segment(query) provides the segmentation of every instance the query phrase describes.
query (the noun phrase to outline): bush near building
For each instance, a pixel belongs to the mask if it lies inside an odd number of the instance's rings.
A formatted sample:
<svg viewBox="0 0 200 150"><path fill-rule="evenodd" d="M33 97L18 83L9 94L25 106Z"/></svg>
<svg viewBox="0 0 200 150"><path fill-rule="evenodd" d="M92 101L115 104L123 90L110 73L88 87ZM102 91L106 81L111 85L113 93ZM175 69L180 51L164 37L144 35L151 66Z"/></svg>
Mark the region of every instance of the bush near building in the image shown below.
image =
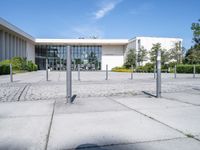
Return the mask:
<svg viewBox="0 0 200 150"><path fill-rule="evenodd" d="M11 73L10 72L10 66L5 64L1 65L0 66L0 75L3 75Z"/></svg>
<svg viewBox="0 0 200 150"><path fill-rule="evenodd" d="M177 65L177 73L193 73L194 65L190 65L187 64L183 65ZM200 73L200 65L195 65L196 71L196 73Z"/></svg>
<svg viewBox="0 0 200 150"><path fill-rule="evenodd" d="M1 68L0 71L1 76L3 74L9 74L10 72L10 68L9 68L10 66L8 65L12 64L13 72L14 73L18 72L31 71L37 71L38 68L36 64L35 65L32 61L28 61L24 58L18 57L13 57L13 58L9 60L5 60L1 62L0 63Z"/></svg>
<svg viewBox="0 0 200 150"><path fill-rule="evenodd" d="M132 72L132 69L131 69L124 67L114 67L114 69L113 67L111 71L114 72Z"/></svg>
<svg viewBox="0 0 200 150"><path fill-rule="evenodd" d="M176 68L177 68L177 73L193 73L194 65L186 64L178 64ZM144 66L140 66L135 69L134 72L151 73L155 72L154 71L154 64L150 63L145 64ZM164 73L174 73L174 69L175 63L170 63L166 65L164 65L162 66L161 71ZM111 70L114 72L130 72L133 70L129 69L125 68L127 67L116 67ZM195 65L197 75L199 72L200 74L200 63L199 65Z"/></svg>

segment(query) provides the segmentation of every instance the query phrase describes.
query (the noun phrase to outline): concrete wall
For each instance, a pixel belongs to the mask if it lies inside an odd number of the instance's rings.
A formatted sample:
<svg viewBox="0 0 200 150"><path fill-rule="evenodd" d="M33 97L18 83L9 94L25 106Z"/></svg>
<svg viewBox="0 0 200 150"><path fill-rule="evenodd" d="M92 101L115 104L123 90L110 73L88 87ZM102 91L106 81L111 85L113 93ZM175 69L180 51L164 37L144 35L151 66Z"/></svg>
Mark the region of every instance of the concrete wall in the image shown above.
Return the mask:
<svg viewBox="0 0 200 150"><path fill-rule="evenodd" d="M27 60L33 60L31 61L35 63L35 47L34 43L30 42L27 42L26 46L27 56L26 54Z"/></svg>
<svg viewBox="0 0 200 150"><path fill-rule="evenodd" d="M125 52L124 61L126 58L126 56L128 52L128 50L132 48L136 50L136 52L137 54L139 50L141 47L145 47L143 48L145 49L149 52L153 46L153 44L159 43L161 44L161 48L167 50L169 50L175 47L175 43L179 43L180 42L182 48L182 39L176 38L168 38L152 37L137 37L129 41L129 44L128 42L127 47ZM148 53L147 55L148 59L139 65L144 65L149 62L150 62Z"/></svg>
<svg viewBox="0 0 200 150"><path fill-rule="evenodd" d="M136 51L136 40L132 40L134 41L131 41L126 45L124 55L124 63L126 61L127 55L128 54L130 49L135 49Z"/></svg>
<svg viewBox="0 0 200 150"><path fill-rule="evenodd" d="M123 56L124 58L124 46L118 45L120 46L116 45L104 45L106 46L102 46L102 70L106 70L106 64L108 64L108 69L110 70L114 67L118 66L122 66L124 61Z"/></svg>
<svg viewBox="0 0 200 150"><path fill-rule="evenodd" d="M28 56L28 59L31 58L30 60L34 60L36 59L32 57L36 56L34 55L35 51L33 50L34 48L34 44L33 42L18 34L12 31L1 26L0 27L0 61L8 59L12 59L10 58L18 56L20 57L27 58ZM31 50L31 52L27 52L30 50ZM27 53L31 53L32 54L27 54ZM27 48L28 46L28 50Z"/></svg>
<svg viewBox="0 0 200 150"><path fill-rule="evenodd" d="M160 43L161 43L161 47L164 49L169 50L172 48L174 48L175 44L175 43L180 42L181 42L182 45L182 39L176 38L167 38L151 37L137 37L136 40L137 40L136 44L137 43L139 39L140 41L141 46L142 46L146 49L148 50L146 51L150 51L153 45L153 44ZM139 47L136 47L137 51Z"/></svg>

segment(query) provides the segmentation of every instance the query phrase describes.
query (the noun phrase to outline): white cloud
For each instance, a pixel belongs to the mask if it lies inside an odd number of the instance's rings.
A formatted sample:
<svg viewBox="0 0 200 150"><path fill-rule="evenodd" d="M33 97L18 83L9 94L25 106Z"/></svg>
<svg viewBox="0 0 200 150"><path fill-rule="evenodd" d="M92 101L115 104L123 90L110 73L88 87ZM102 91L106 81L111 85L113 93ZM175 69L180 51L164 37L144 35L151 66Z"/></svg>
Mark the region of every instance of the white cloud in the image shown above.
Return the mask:
<svg viewBox="0 0 200 150"><path fill-rule="evenodd" d="M94 14L94 18L97 19L103 18L103 17L115 8L117 4L121 2L123 0L113 0L111 1L107 2L109 3L104 3L99 10L97 10Z"/></svg>

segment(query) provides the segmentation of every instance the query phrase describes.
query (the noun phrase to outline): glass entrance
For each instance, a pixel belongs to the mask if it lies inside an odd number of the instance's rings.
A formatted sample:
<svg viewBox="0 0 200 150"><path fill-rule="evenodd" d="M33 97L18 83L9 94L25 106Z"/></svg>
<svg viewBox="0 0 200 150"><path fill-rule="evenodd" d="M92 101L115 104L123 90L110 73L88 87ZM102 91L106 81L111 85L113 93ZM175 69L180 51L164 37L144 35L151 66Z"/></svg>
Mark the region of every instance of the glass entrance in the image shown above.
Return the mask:
<svg viewBox="0 0 200 150"><path fill-rule="evenodd" d="M77 70L78 68L78 64L80 64L81 70L91 70L93 71L97 70L101 70L101 66L102 46L96 45L73 45L75 46L71 46L72 54L72 70ZM35 49L36 55L36 64L38 65L39 69L47 69L44 67L45 63L45 59L48 58L49 68L52 70L66 70L66 57L67 46L65 45L36 45Z"/></svg>

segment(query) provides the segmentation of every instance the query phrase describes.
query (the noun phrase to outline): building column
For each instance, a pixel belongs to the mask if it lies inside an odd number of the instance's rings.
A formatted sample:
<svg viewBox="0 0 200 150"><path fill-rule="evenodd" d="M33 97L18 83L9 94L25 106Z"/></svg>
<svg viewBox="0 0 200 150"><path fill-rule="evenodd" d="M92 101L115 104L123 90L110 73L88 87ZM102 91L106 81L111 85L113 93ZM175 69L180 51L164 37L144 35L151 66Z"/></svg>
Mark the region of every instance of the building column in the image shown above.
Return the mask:
<svg viewBox="0 0 200 150"><path fill-rule="evenodd" d="M27 58L27 44L26 39L24 44L26 45L24 45L25 51L25 58Z"/></svg>
<svg viewBox="0 0 200 150"><path fill-rule="evenodd" d="M16 57L16 38L13 34L13 56Z"/></svg>
<svg viewBox="0 0 200 150"><path fill-rule="evenodd" d="M17 36L17 56L19 57L20 56L19 43L19 38Z"/></svg>
<svg viewBox="0 0 200 150"><path fill-rule="evenodd" d="M10 51L10 58L14 57L13 56L13 37L11 33L9 36L10 42L8 43L10 43L9 47Z"/></svg>
<svg viewBox="0 0 200 150"><path fill-rule="evenodd" d="M5 36L6 42L6 46L5 44L6 50L6 58L4 59L9 59L9 33L7 31L5 35L7 36Z"/></svg>
<svg viewBox="0 0 200 150"><path fill-rule="evenodd" d="M5 34L3 30L1 30L0 33L0 61L4 60L5 58Z"/></svg>

